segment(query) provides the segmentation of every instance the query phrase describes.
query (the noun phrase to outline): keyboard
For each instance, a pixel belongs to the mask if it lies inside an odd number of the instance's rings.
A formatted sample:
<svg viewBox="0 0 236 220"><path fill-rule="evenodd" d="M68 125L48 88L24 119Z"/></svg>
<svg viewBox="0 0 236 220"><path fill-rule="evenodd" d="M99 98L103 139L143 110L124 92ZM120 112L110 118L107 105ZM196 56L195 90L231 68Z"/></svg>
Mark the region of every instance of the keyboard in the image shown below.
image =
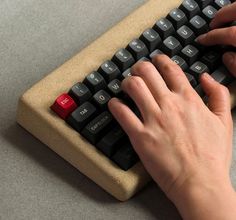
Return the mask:
<svg viewBox="0 0 236 220"><path fill-rule="evenodd" d="M130 69L136 62L143 61L149 62L153 56L160 54L166 54L183 69L192 86L202 98L206 97L199 83L199 77L204 72L209 72L216 80L230 88L232 109L235 105L236 83L221 61L222 53L230 48L214 47L205 48L197 43L196 37L210 30L208 24L220 8L233 2L228 0L187 0L183 1L177 0L162 1L158 0L150 0L128 16L75 56L36 84L22 95L19 100L17 114L17 122L41 141L101 187L120 201L124 201L128 199L145 186L151 179L132 147L127 136L108 110L107 103L113 97L120 97L139 116L139 111L130 98L122 92L120 86L123 79L131 75Z"/></svg>

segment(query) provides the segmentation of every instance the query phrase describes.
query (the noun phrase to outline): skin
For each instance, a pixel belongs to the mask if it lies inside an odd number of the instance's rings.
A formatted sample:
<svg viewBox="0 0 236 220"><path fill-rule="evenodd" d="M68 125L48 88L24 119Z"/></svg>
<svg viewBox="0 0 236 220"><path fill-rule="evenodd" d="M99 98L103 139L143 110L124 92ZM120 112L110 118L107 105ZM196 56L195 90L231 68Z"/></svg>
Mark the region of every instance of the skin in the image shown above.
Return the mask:
<svg viewBox="0 0 236 220"><path fill-rule="evenodd" d="M236 220L236 194L232 186L229 174L231 164L233 124L231 115L230 96L228 89L218 83L209 75L205 73L201 76L200 81L205 92L209 98L206 106L191 86L180 67L163 54L153 58L152 62L139 62L132 67L132 76L122 81L122 88L135 102L141 113L141 120L120 100L116 98L111 99L108 106L111 112L128 135L133 146L145 167L154 180L177 207L183 219L200 220ZM206 46L220 44L236 46L236 27L220 28L224 24L236 19L236 3L219 11L211 24L212 30L206 35L199 37L198 41ZM236 54L232 52L224 54L223 61L231 73L236 77Z"/></svg>

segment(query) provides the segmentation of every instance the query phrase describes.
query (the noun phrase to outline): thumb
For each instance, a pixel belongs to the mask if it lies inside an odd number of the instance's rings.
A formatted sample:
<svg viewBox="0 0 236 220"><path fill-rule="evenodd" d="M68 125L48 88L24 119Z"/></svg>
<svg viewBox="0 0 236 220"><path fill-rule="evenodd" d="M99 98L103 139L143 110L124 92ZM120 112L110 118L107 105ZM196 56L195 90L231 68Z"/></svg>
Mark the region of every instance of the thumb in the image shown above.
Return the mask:
<svg viewBox="0 0 236 220"><path fill-rule="evenodd" d="M201 76L201 84L204 91L208 97L208 108L223 121L227 123L227 120L229 119L229 115L231 118L231 109L230 94L228 88L220 84L212 78L209 74L205 73Z"/></svg>
<svg viewBox="0 0 236 220"><path fill-rule="evenodd" d="M230 52L228 52L224 54L223 57L223 61L228 70L230 71L232 75L234 75L236 78L236 53Z"/></svg>

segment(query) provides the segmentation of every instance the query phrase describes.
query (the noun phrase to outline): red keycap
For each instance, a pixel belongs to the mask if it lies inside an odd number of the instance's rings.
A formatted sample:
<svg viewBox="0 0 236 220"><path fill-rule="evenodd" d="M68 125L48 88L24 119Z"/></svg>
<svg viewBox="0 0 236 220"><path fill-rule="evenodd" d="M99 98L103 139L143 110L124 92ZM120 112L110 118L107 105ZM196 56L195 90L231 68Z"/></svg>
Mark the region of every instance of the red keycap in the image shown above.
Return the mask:
<svg viewBox="0 0 236 220"><path fill-rule="evenodd" d="M63 119L65 120L69 114L73 112L77 107L77 106L73 99L67 94L62 94L56 99L54 103L51 107L52 110Z"/></svg>

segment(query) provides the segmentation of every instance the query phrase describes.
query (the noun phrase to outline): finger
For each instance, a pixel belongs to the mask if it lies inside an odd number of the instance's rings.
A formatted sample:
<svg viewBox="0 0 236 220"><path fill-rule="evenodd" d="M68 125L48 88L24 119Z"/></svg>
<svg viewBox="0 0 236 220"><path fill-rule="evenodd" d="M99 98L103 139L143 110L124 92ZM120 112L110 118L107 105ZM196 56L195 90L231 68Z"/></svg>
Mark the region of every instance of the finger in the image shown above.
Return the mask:
<svg viewBox="0 0 236 220"><path fill-rule="evenodd" d="M171 91L177 92L181 92L186 90L187 89L192 89L192 88L187 78L180 67L167 56L165 55L160 55L153 58L153 62L157 69L160 73L168 87Z"/></svg>
<svg viewBox="0 0 236 220"><path fill-rule="evenodd" d="M134 135L143 128L143 124L142 123L137 116L133 113L129 107L116 98L113 98L109 101L108 106L110 111L115 118L129 137L130 137Z"/></svg>
<svg viewBox="0 0 236 220"><path fill-rule="evenodd" d="M206 34L199 36L197 39L198 42L204 45L210 46L215 45L227 45L236 46L236 26L232 27L225 28L217 29L211 31Z"/></svg>
<svg viewBox="0 0 236 220"><path fill-rule="evenodd" d="M123 80L121 86L123 91L129 95L129 96L136 104L141 113L142 117L144 121L150 121L149 119L153 120L152 116L157 113L161 111L156 101L145 83L142 79L142 78L135 76L131 76Z"/></svg>
<svg viewBox="0 0 236 220"><path fill-rule="evenodd" d="M159 73L155 67L151 62L139 62L133 66L131 70L132 75L141 77L142 78L154 97L157 103L160 98L170 94L170 91L167 86L161 75Z"/></svg>
<svg viewBox="0 0 236 220"><path fill-rule="evenodd" d="M226 124L228 123L228 119L230 118L231 106L230 99L230 95L228 89L224 86L220 84L212 78L209 74L205 73L201 76L201 84L204 91L208 97L208 106L211 111L216 115Z"/></svg>
<svg viewBox="0 0 236 220"><path fill-rule="evenodd" d="M232 4L231 4L224 7L220 10L219 10L210 24L210 27L213 29L218 28L227 23L232 22L236 20L236 3Z"/></svg>
<svg viewBox="0 0 236 220"><path fill-rule="evenodd" d="M230 71L232 75L234 75L236 78L236 53L230 52L228 52L224 54L223 57L223 61L228 70Z"/></svg>

